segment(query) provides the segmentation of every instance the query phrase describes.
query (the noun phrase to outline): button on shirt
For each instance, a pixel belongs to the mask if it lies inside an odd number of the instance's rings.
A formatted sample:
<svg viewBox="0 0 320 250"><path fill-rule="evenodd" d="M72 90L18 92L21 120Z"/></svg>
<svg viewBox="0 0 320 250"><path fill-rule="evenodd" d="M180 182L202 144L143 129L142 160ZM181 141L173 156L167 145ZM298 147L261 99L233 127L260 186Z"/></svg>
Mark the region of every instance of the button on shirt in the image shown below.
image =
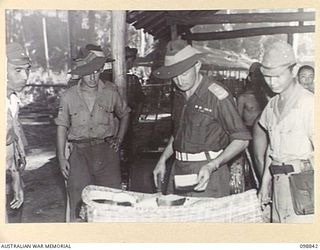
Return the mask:
<svg viewBox="0 0 320 250"><path fill-rule="evenodd" d="M300 84L296 83L295 87L281 114L280 114L278 109L279 95L276 96L271 99L265 108L261 116L259 123L268 131L270 140L270 155L272 159L279 162L283 162L301 159L308 159L311 157L314 150L313 145L313 128L314 106L314 97L312 93L304 89Z"/></svg>
<svg viewBox="0 0 320 250"><path fill-rule="evenodd" d="M209 79L204 75L201 82L193 95L187 100L184 93L180 91L175 91L173 113L174 129L173 133L174 139L173 149L180 152L193 153L197 153L207 151L218 151L227 147L231 141L236 139L243 140L250 140L251 136L238 113L231 95L229 94L219 85L217 89L219 93L216 95L211 91L209 89L213 82L208 80ZM228 94L219 99L218 97L221 92Z"/></svg>
<svg viewBox="0 0 320 250"><path fill-rule="evenodd" d="M129 113L130 109L125 101L120 96L115 86L109 85L111 84L106 85L100 80L98 86L98 91L95 103L92 112L90 112L82 96L80 89L81 80L77 85L72 87L65 92L61 97L58 116L55 120L56 124L60 126L63 126L69 129L68 134L68 139L71 140L96 139L101 139L116 135L118 129L117 125L118 123L116 119L120 117L120 119Z"/></svg>

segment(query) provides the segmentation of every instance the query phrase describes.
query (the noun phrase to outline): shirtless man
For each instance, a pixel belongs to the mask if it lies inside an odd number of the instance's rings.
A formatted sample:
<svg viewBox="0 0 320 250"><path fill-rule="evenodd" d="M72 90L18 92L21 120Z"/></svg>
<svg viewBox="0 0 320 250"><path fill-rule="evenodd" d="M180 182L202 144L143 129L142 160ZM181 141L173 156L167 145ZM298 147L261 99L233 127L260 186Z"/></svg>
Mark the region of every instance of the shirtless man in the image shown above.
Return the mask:
<svg viewBox="0 0 320 250"><path fill-rule="evenodd" d="M238 98L238 111L244 123L249 129L252 133L252 128L256 119L263 109L267 102L266 98L262 94L260 89L263 85L263 81L264 81L259 69L261 65L257 61L250 66L249 72L248 79L245 92L241 94Z"/></svg>

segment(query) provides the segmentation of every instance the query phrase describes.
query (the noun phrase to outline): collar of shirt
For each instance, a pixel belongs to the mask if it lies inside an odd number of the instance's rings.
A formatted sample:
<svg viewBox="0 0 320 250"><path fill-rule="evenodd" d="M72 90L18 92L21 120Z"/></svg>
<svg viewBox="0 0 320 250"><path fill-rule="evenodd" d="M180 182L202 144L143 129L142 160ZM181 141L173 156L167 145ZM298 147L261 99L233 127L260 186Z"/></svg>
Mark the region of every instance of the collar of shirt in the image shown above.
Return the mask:
<svg viewBox="0 0 320 250"><path fill-rule="evenodd" d="M293 90L288 100L286 101L285 106L282 111L281 114L278 109L278 104L280 97L280 95L277 95L274 100L271 104L270 106L273 110L279 122L286 117L291 109L297 107L298 103L298 101L301 95L301 91L303 91L303 88L299 83L295 82L295 85Z"/></svg>
<svg viewBox="0 0 320 250"><path fill-rule="evenodd" d="M99 79L98 85L98 89L96 97L94 107L98 101L99 103L99 101L103 95L103 91L106 87L106 85ZM86 102L82 94L81 88L82 78L78 83L77 85L76 92L81 101L85 104L85 107L87 107L90 113L89 107L88 107Z"/></svg>
<svg viewBox="0 0 320 250"><path fill-rule="evenodd" d="M105 84L99 79L98 86L98 91L99 93L103 91L102 90L106 88ZM81 93L81 89L80 89L82 81L82 79L78 82L77 87L77 91L79 95Z"/></svg>
<svg viewBox="0 0 320 250"><path fill-rule="evenodd" d="M6 104L7 102L7 108L10 109L11 113L13 117L17 114L20 101L20 100L16 94L14 93L10 95L8 99L7 97Z"/></svg>
<svg viewBox="0 0 320 250"><path fill-rule="evenodd" d="M208 80L207 76L203 75L202 74L202 79L199 85L192 96L188 99L191 100L193 96L201 97L204 94L208 91ZM176 91L177 94L184 97L184 99L186 99L186 95L185 92L181 91L178 88L178 91Z"/></svg>

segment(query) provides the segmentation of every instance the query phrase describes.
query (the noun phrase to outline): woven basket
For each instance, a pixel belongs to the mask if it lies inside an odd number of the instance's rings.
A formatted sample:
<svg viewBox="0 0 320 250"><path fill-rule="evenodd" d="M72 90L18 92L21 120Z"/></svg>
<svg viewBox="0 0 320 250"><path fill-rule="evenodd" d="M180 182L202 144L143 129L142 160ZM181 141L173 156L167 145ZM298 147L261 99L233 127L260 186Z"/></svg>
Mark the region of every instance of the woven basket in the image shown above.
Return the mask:
<svg viewBox="0 0 320 250"><path fill-rule="evenodd" d="M89 222L211 222L234 223L257 223L262 222L261 210L255 190L251 190L238 194L220 198L202 198L188 197L184 205L180 206L141 207L135 206L122 206L111 204L103 204L93 201L99 199L106 199L110 200L114 196L122 193L128 195L138 202L137 204L143 200L155 198L158 194L149 194L126 191L104 187L90 185L85 188L82 193L82 197L84 204L82 213L82 217Z"/></svg>

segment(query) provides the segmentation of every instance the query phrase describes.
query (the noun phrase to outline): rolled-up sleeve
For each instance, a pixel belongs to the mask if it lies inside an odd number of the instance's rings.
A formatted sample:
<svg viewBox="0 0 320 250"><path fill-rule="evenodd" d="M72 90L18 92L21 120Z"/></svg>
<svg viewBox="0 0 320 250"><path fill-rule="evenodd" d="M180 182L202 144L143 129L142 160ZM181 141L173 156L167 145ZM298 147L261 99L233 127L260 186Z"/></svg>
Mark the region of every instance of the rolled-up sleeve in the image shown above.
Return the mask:
<svg viewBox="0 0 320 250"><path fill-rule="evenodd" d="M56 119L55 120L55 124L59 126L63 126L68 128L70 127L70 123L69 106L67 101L67 97L64 95L62 95L60 99L60 103L58 111L58 115Z"/></svg>
<svg viewBox="0 0 320 250"><path fill-rule="evenodd" d="M127 102L122 98L121 97L118 91L115 91L114 94L114 99L113 97L114 103L114 107L115 113L119 119L120 119L129 113L131 110L127 104Z"/></svg>
<svg viewBox="0 0 320 250"><path fill-rule="evenodd" d="M223 127L226 132L229 136L231 141L234 140L248 140L252 139L252 137L250 133L247 129L242 120L237 110L231 97L227 97L227 98L218 101L218 108L219 114L218 114Z"/></svg>

